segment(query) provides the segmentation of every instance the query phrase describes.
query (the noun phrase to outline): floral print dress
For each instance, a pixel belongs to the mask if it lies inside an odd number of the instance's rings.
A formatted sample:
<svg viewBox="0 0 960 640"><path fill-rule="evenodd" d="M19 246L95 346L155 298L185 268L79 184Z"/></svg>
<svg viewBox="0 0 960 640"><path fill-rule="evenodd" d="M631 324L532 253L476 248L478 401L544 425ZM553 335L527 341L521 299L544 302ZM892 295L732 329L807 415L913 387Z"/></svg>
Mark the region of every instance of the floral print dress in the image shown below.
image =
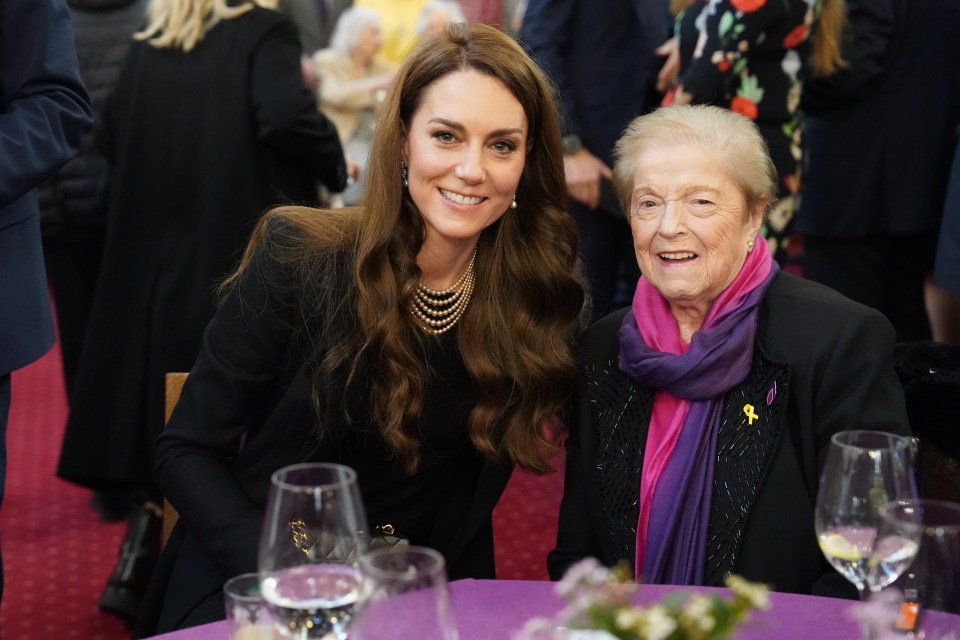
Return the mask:
<svg viewBox="0 0 960 640"><path fill-rule="evenodd" d="M809 35L813 22L819 14L820 0L694 0L677 17L675 31L679 46L681 67L674 86L664 99L664 104L712 104L728 108L754 120L767 142L779 176L778 191L779 201L769 214L763 232L775 257L781 261L785 256L801 173L800 121L797 113L806 60L810 53Z"/></svg>

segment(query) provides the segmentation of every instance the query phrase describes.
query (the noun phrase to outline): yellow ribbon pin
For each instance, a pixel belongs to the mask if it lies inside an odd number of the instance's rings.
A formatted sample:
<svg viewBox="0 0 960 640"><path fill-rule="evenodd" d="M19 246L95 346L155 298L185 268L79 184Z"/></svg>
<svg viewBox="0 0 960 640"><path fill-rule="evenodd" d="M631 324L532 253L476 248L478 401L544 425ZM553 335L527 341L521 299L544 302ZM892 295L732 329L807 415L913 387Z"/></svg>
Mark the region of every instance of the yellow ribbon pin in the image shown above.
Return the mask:
<svg viewBox="0 0 960 640"><path fill-rule="evenodd" d="M754 420L759 418L758 414L755 413L753 404L745 404L743 408L744 413L748 419L748 425L751 426Z"/></svg>

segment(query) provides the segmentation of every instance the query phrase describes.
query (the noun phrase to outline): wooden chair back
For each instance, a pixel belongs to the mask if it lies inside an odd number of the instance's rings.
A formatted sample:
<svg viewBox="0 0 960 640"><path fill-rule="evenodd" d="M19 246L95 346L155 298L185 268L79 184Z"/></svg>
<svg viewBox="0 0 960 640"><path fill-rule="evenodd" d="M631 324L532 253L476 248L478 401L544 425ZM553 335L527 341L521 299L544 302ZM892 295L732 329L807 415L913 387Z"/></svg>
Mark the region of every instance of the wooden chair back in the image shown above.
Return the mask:
<svg viewBox="0 0 960 640"><path fill-rule="evenodd" d="M182 372L168 372L165 376L165 394L164 425L168 421L179 399L182 388L189 374ZM168 501L164 500L163 506L161 546L165 544L178 518L178 514Z"/></svg>

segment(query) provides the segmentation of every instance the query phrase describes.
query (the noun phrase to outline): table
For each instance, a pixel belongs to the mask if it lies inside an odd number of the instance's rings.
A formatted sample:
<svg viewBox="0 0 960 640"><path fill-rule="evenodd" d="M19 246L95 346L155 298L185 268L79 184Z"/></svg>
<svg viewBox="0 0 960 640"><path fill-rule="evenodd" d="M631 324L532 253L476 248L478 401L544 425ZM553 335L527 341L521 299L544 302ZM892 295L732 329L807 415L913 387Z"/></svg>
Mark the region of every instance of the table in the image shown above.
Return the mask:
<svg viewBox="0 0 960 640"><path fill-rule="evenodd" d="M554 583L541 581L469 580L450 583L451 597L460 632L460 640L508 640L532 616L552 616L565 604L553 592ZM771 593L772 609L754 612L750 620L738 630L736 640L857 640L861 637L857 624L847 619L846 614L853 601L794 594ZM157 636L152 640L226 640L226 626L223 621ZM694 590L708 592L709 588L680 587L660 585L644 585L639 589L638 602L647 603L661 600L667 593ZM940 628L956 629L956 638L960 640L960 616L928 611L925 615Z"/></svg>

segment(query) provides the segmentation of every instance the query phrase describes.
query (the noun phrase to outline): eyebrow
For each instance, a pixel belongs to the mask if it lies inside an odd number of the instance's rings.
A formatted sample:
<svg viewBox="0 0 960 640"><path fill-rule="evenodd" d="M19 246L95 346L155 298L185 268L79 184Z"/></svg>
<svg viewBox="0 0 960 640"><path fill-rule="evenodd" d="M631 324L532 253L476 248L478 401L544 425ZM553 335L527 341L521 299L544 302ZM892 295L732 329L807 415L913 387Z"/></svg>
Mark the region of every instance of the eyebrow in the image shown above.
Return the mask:
<svg viewBox="0 0 960 640"><path fill-rule="evenodd" d="M441 124L452 129L460 131L464 130L465 127L461 124L441 117L436 117L429 120L428 123L432 123ZM513 135L513 134L522 136L523 132L522 128L518 127L516 128L505 128L496 130L490 133L488 137L495 137Z"/></svg>

